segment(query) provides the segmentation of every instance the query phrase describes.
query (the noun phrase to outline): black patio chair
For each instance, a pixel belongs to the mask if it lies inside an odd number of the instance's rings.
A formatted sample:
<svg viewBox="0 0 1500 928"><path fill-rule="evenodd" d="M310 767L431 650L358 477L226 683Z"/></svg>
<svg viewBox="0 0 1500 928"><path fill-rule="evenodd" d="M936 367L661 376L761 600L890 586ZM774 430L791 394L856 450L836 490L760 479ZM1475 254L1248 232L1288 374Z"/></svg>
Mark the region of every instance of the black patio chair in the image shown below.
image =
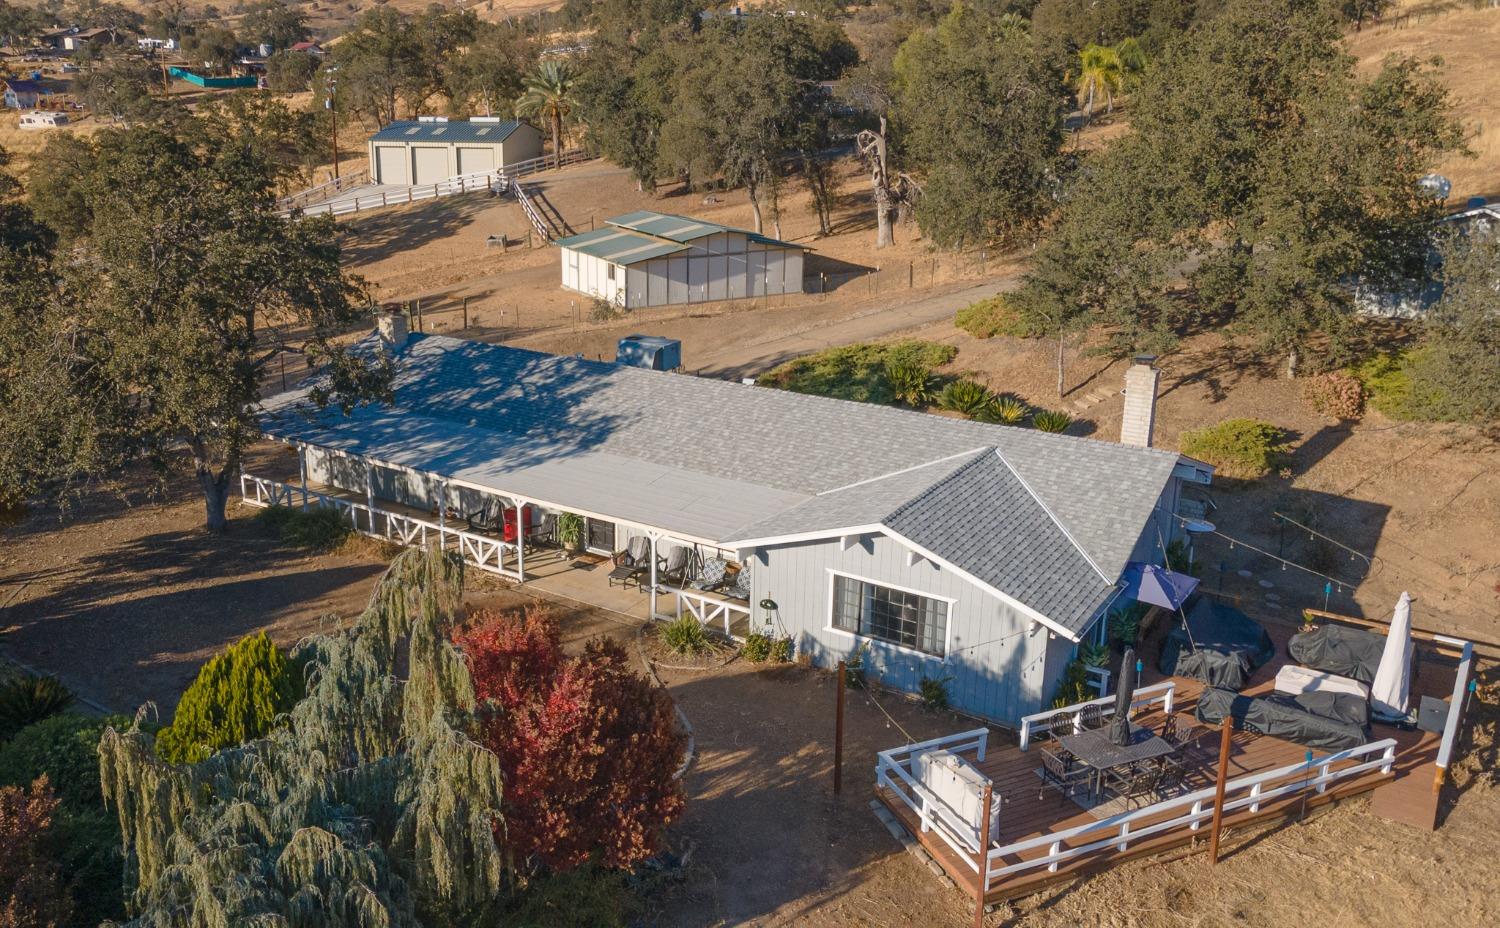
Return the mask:
<svg viewBox="0 0 1500 928"><path fill-rule="evenodd" d="M608 576L608 585L612 586L617 582L626 587L633 583L641 587L641 578L650 573L650 540L643 536L637 536L630 539L625 551L619 552L613 557L615 566Z"/></svg>
<svg viewBox="0 0 1500 928"><path fill-rule="evenodd" d="M552 548L558 546L557 531L557 513L546 512L541 515L540 520L527 534L528 546L534 548Z"/></svg>
<svg viewBox="0 0 1500 928"><path fill-rule="evenodd" d="M1163 771L1161 765L1154 763L1142 765L1132 765L1107 771L1105 777L1106 785L1118 796L1124 799L1127 808L1134 808L1136 803L1146 804L1157 801L1158 791L1162 781Z"/></svg>
<svg viewBox="0 0 1500 928"><path fill-rule="evenodd" d="M694 573L695 552L691 547L680 545L671 545L665 557L659 560L658 571L658 580L671 586L680 588L686 585L689 579Z"/></svg>
<svg viewBox="0 0 1500 928"><path fill-rule="evenodd" d="M1064 711L1058 711L1040 720L1031 737L1032 742L1055 751L1063 750L1058 742L1060 738L1074 732L1074 714Z"/></svg>
<svg viewBox="0 0 1500 928"><path fill-rule="evenodd" d="M1043 747L1040 751L1043 764L1039 771L1042 782L1038 794L1038 800L1044 798L1046 789L1050 788L1058 791L1060 799L1064 799L1072 795L1080 786L1086 789L1091 772L1089 768L1075 765L1070 757L1064 756Z"/></svg>
<svg viewBox="0 0 1500 928"><path fill-rule="evenodd" d="M471 532L488 532L496 534L503 534L504 504L500 499L493 497L486 497L480 508L471 512L464 513L463 517Z"/></svg>
<svg viewBox="0 0 1500 928"><path fill-rule="evenodd" d="M1078 726L1081 731L1095 730L1104 726L1105 722L1101 707L1093 703L1082 706L1078 715Z"/></svg>

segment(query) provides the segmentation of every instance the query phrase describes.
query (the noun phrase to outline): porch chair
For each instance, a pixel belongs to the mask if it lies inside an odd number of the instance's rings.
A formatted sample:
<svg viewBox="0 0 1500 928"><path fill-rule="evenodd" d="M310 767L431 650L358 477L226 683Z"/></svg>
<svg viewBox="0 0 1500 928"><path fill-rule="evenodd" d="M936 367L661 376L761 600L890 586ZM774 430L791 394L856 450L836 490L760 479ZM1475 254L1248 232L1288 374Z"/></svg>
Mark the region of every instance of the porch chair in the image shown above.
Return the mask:
<svg viewBox="0 0 1500 928"><path fill-rule="evenodd" d="M751 573L748 565L742 565L729 582L718 590L721 594L730 598L748 602L751 595Z"/></svg>
<svg viewBox="0 0 1500 928"><path fill-rule="evenodd" d="M503 535L504 503L497 497L486 497L480 508L472 512L464 513L463 517L471 532L489 532Z"/></svg>
<svg viewBox="0 0 1500 928"><path fill-rule="evenodd" d="M546 512L541 515L540 520L526 535L529 548L548 548L557 546L557 513Z"/></svg>
<svg viewBox="0 0 1500 928"><path fill-rule="evenodd" d="M1083 706L1079 712L1079 727L1083 732L1100 728L1105 724L1101 707L1096 704L1088 704Z"/></svg>
<svg viewBox="0 0 1500 928"><path fill-rule="evenodd" d="M703 591L713 591L724 585L727 573L728 563L725 559L716 556L704 559L697 577L687 584L691 589Z"/></svg>
<svg viewBox="0 0 1500 928"><path fill-rule="evenodd" d="M1129 766L1105 772L1106 785L1125 801L1127 808L1133 808L1135 803L1153 802L1157 800L1157 793L1162 783L1163 769L1158 763L1139 766Z"/></svg>
<svg viewBox="0 0 1500 928"><path fill-rule="evenodd" d="M1038 801L1044 798L1046 789L1050 788L1058 791L1060 799L1069 797L1080 787L1086 787L1091 771L1086 767L1074 767L1071 758L1062 756L1046 748L1041 748L1040 753L1043 765L1039 770L1042 782L1038 794Z"/></svg>
<svg viewBox="0 0 1500 928"><path fill-rule="evenodd" d="M680 588L686 585L689 577L693 576L693 563L696 559L694 550L688 546L672 545L668 550L666 557L659 560L658 573L659 580L672 586Z"/></svg>
<svg viewBox="0 0 1500 928"><path fill-rule="evenodd" d="M627 587L634 582L639 588L642 577L650 572L650 540L643 536L637 536L630 539L625 551L617 553L614 557L615 566L608 576L608 585L612 586L617 582Z"/></svg>
<svg viewBox="0 0 1500 928"><path fill-rule="evenodd" d="M1057 711L1044 718L1031 736L1031 742L1040 746L1045 746L1052 750L1059 752L1064 751L1058 742L1061 737L1073 733L1074 727L1073 714L1063 711Z"/></svg>

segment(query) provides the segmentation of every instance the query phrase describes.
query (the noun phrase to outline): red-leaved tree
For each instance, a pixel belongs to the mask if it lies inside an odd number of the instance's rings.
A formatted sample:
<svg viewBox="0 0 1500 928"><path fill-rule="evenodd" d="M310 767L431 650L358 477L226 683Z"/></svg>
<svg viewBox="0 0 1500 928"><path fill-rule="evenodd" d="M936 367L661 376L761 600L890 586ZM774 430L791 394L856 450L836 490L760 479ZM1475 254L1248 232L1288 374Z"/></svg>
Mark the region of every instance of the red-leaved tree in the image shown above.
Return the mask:
<svg viewBox="0 0 1500 928"><path fill-rule="evenodd" d="M607 867L626 867L656 854L663 828L679 815L685 803L680 783L673 775L682 758L686 738L677 728L669 694L630 670L626 653L618 644L602 638L589 642L578 658L563 654L557 621L546 607L535 606L522 610L477 613L455 640L469 658L477 695L486 706L483 715L485 745L499 757L504 776L504 837L520 859L533 868L568 869L594 858Z"/></svg>
<svg viewBox="0 0 1500 928"><path fill-rule="evenodd" d="M52 928L65 922L71 914L72 902L63 886L58 865L48 849L52 817L59 804L44 775L33 783L29 791L15 786L0 788L0 928Z"/></svg>

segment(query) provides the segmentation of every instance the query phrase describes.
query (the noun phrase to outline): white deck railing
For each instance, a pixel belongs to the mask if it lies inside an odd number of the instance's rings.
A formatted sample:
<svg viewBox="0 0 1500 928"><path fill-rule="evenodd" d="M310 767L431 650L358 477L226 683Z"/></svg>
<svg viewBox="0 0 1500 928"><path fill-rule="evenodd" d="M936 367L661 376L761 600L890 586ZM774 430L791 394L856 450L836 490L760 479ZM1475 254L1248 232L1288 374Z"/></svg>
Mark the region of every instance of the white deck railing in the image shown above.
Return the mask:
<svg viewBox="0 0 1500 928"><path fill-rule="evenodd" d="M345 514L355 531L405 546L426 546L434 542L439 549L455 551L467 562L485 571L517 580L521 579L515 544L448 525L408 515L370 507L366 504L293 485L241 473L241 497L246 504L259 507L312 505L334 509Z"/></svg>
<svg viewBox="0 0 1500 928"><path fill-rule="evenodd" d="M882 787L909 807L918 816L923 833L935 833L978 873L979 835L973 824L965 820L947 803L916 779L915 757L928 751L945 750L961 756L965 752L973 752L975 762L984 760L989 734L988 729L981 728L881 752L877 755L876 786ZM992 806L997 816L1002 803L1001 797L997 794L992 797Z"/></svg>
<svg viewBox="0 0 1500 928"><path fill-rule="evenodd" d="M1461 647L1460 658L1443 734L1435 763L1441 777L1448 767L1457 741L1457 735L1469 688L1473 662L1473 644L1469 641L1436 634L1433 639L1440 643Z"/></svg>
<svg viewBox="0 0 1500 928"><path fill-rule="evenodd" d="M1213 815L1215 789L1211 787L1124 813L993 849L988 853L988 867L983 879L985 892L997 880L1040 868L1055 873L1063 862L1103 851L1126 851L1132 843L1173 832L1199 830ZM1393 738L1383 740L1227 782L1223 809L1226 815L1245 810L1256 813L1264 803L1308 791L1324 794L1332 783L1357 777L1374 770L1391 775L1397 746ZM1015 859L1041 848L1046 852L1031 859Z"/></svg>
<svg viewBox="0 0 1500 928"><path fill-rule="evenodd" d="M303 217L327 214L338 216L371 209L484 190L504 191L508 183L506 175L498 170L457 176L435 183L384 191L327 202L311 204L301 208ZM282 216L289 216L292 210L284 210Z"/></svg>
<svg viewBox="0 0 1500 928"><path fill-rule="evenodd" d="M672 588L667 590L675 595L676 609L675 618L681 618L685 613L693 615L704 626L721 622L725 636L734 637L731 628L734 621L742 618L748 621L753 616L749 606L726 600L711 597L695 591Z"/></svg>
<svg viewBox="0 0 1500 928"><path fill-rule="evenodd" d="M1022 751L1028 750L1032 736L1051 730L1054 725L1059 723L1068 724L1073 732L1082 731L1082 713L1086 706L1100 706L1101 716L1107 717L1113 714L1117 697L1113 695L1032 714L1022 718L1019 735L1019 746ZM1161 703L1163 714L1170 715L1174 710L1176 685L1173 680L1137 689L1133 695L1131 706L1133 711Z"/></svg>

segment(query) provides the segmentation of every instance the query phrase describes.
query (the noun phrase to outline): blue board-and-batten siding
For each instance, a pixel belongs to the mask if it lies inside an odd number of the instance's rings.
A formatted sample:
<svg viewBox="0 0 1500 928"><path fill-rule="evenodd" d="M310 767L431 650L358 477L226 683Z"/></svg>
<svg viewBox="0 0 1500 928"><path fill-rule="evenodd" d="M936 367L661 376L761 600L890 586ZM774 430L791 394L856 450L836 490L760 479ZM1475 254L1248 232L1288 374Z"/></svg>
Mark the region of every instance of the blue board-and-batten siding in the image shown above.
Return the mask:
<svg viewBox="0 0 1500 928"><path fill-rule="evenodd" d="M778 632L792 635L800 651L806 649L821 667L852 656L865 644L870 677L888 686L915 693L923 676L946 680L950 701L956 708L1012 724L1036 710L1047 700L1073 643L1059 639L1050 647L1046 628L1029 632L1029 617L947 569L924 559L910 565L908 547L883 535L866 535L846 550L840 539L768 547L757 551L751 562L754 573L753 602L767 597L777 603ZM831 569L878 583L950 600L948 654L942 658L907 651L889 644L830 630Z"/></svg>

